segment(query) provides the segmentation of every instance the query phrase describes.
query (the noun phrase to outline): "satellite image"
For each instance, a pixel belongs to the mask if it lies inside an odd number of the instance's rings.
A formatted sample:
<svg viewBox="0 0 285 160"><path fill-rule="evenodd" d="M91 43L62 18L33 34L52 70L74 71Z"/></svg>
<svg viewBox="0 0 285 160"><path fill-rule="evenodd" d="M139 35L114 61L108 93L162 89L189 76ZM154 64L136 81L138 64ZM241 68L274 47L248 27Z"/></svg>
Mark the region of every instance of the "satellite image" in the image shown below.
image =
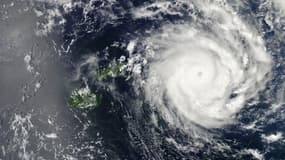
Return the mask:
<svg viewBox="0 0 285 160"><path fill-rule="evenodd" d="M0 0L0 160L285 160L285 0Z"/></svg>

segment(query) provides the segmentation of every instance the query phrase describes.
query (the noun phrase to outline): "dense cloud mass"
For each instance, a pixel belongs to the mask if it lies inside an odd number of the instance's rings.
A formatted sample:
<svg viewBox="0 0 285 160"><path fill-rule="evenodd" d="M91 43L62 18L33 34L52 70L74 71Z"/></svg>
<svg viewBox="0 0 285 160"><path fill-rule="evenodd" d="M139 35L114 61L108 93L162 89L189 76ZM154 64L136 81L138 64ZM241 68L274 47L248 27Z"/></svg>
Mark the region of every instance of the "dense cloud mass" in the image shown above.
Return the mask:
<svg viewBox="0 0 285 160"><path fill-rule="evenodd" d="M161 110L166 120L174 123L174 119L182 117L182 123L185 119L207 128L220 127L226 124L233 122L235 114L245 105L246 101L257 96L258 91L264 89L266 82L270 77L269 73L271 69L271 57L266 51L263 40L259 34L251 27L243 22L232 9L228 6L213 2L206 5L203 1L199 1L203 16L203 21L198 20L190 24L184 24L166 25L161 32L147 39L150 44L155 46L155 53L151 62L145 89L148 100Z"/></svg>

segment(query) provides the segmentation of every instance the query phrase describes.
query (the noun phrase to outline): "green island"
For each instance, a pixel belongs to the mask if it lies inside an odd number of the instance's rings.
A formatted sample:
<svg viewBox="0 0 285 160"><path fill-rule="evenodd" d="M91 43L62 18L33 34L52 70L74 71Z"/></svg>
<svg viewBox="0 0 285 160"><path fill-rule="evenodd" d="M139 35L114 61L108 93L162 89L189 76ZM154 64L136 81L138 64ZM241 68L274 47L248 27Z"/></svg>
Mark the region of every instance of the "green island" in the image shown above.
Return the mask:
<svg viewBox="0 0 285 160"><path fill-rule="evenodd" d="M131 72L126 71L125 64L121 63L117 63L119 64L113 64L97 71L98 72L97 76L97 80L102 81L107 80L109 78L115 78L119 76L125 77L126 82L127 81L131 78L130 73Z"/></svg>
<svg viewBox="0 0 285 160"><path fill-rule="evenodd" d="M91 92L92 91L88 88L90 87L84 87L86 88L76 89L71 93L71 94L67 101L68 105L71 107L79 109L88 109L86 110L92 109L99 106L101 101L101 96L99 96Z"/></svg>
<svg viewBox="0 0 285 160"><path fill-rule="evenodd" d="M91 91L88 86L87 87L79 89L75 89L74 92L73 90L67 101L68 105L73 108L90 110L95 108L99 106L101 102L102 96L96 94ZM130 73L123 69L124 64L120 63L115 63L97 71L97 74L96 79L99 81L105 81L110 78L115 78L119 76L125 77L125 80L128 81L131 77Z"/></svg>

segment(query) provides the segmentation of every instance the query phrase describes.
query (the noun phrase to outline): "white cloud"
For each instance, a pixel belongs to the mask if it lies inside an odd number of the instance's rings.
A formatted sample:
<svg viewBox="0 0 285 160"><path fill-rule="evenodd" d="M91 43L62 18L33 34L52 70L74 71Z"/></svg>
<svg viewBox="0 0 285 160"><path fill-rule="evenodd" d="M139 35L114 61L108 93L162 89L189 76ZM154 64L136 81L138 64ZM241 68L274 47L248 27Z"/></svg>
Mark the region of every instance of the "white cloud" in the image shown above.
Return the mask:
<svg viewBox="0 0 285 160"><path fill-rule="evenodd" d="M275 142L283 138L283 134L280 132L276 132L278 133L267 135L262 135L263 140L264 139L269 143Z"/></svg>
<svg viewBox="0 0 285 160"><path fill-rule="evenodd" d="M285 0L272 0L275 7L285 12Z"/></svg>

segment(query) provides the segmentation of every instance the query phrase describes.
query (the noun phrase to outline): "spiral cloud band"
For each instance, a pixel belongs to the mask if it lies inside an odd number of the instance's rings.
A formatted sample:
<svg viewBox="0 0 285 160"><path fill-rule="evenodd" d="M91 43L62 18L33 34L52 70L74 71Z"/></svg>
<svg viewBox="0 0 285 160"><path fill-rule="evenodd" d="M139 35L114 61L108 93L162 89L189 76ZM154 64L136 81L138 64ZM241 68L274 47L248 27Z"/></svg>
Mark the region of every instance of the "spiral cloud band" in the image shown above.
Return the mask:
<svg viewBox="0 0 285 160"><path fill-rule="evenodd" d="M207 128L216 128L233 122L235 116L250 98L256 97L258 92L263 90L268 80L272 62L271 57L266 51L262 38L252 29L241 20L237 14L224 4L218 3L207 3L207 6L201 1L195 5L199 6L203 14L203 21L200 22L198 17L192 24L169 24L163 27L162 31L148 38L147 42L154 53L150 59L149 69L145 84L145 92L147 100L161 112L163 117L171 124L181 123L188 121L194 124Z"/></svg>

